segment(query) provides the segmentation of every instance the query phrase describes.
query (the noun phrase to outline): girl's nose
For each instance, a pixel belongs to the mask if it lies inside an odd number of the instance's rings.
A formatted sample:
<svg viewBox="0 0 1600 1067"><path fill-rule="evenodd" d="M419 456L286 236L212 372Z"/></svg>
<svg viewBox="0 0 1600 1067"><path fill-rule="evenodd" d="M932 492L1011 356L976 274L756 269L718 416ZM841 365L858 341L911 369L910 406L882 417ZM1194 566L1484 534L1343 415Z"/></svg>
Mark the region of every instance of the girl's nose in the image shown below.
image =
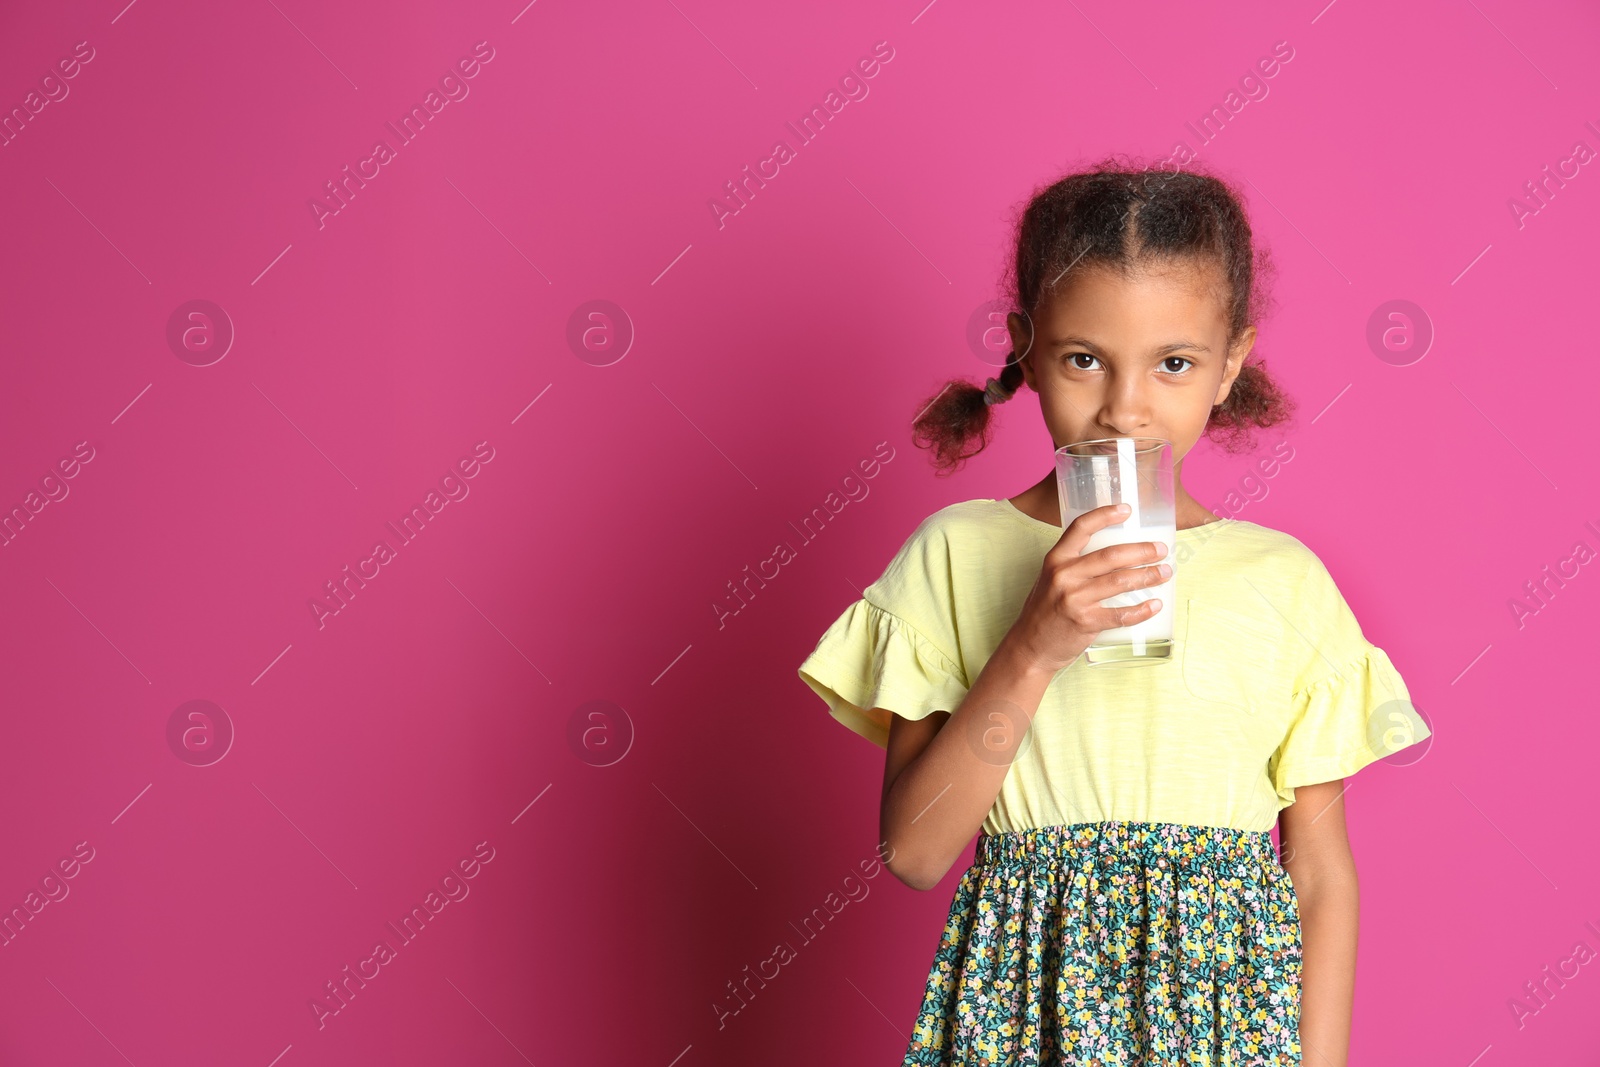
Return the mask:
<svg viewBox="0 0 1600 1067"><path fill-rule="evenodd" d="M1117 436L1131 436L1150 424L1150 409L1143 397L1132 391L1108 396L1097 420L1103 425L1112 428Z"/></svg>

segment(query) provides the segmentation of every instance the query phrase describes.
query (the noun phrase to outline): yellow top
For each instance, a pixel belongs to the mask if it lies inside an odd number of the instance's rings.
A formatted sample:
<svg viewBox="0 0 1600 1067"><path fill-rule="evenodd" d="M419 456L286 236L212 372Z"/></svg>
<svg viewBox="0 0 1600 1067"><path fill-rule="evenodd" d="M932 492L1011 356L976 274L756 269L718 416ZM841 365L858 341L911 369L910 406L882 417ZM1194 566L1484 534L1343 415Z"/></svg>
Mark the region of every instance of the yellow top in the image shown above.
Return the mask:
<svg viewBox="0 0 1600 1067"><path fill-rule="evenodd" d="M1431 735L1385 651L1368 642L1329 573L1313 551L1291 535L1242 520L1225 519L1176 533L1173 655L1158 663L1134 666L1089 665L1082 657L1053 678L982 828L987 834L1105 819L1155 821L1269 831L1298 786L1336 780ZM949 505L922 521L876 581L827 629L798 672L843 725L886 748L890 712L915 721L939 709L953 713L1016 618L1062 528L1026 515L1006 500L976 499ZM981 730L1008 728L1003 716L974 717L975 750L983 751Z"/></svg>

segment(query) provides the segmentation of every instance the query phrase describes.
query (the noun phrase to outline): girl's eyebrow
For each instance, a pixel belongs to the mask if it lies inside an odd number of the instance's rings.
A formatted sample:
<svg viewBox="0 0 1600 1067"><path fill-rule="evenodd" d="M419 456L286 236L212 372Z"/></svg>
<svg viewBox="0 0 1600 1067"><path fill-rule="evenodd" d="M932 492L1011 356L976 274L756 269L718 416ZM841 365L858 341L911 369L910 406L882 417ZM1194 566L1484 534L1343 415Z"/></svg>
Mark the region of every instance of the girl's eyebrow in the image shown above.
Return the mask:
<svg viewBox="0 0 1600 1067"><path fill-rule="evenodd" d="M1157 357L1184 350L1190 350L1209 353L1211 351L1208 346L1190 341L1181 340L1168 343L1157 348L1153 353ZM1100 347L1086 338L1071 336L1052 341L1050 348L1060 348L1070 346L1080 346L1088 349L1097 354L1101 352Z"/></svg>

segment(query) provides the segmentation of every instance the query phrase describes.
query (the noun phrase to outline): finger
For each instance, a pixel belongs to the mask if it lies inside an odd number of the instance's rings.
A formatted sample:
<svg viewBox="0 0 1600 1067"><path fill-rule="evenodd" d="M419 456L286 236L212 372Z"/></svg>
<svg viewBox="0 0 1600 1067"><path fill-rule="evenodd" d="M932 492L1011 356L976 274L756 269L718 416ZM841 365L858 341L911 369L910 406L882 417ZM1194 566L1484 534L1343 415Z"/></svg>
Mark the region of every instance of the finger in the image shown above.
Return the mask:
<svg viewBox="0 0 1600 1067"><path fill-rule="evenodd" d="M1084 554L1077 560L1065 561L1077 573L1087 577L1102 575L1119 569L1144 565L1167 560L1167 547L1164 542L1141 541L1107 546Z"/></svg>
<svg viewBox="0 0 1600 1067"><path fill-rule="evenodd" d="M1108 622L1101 630L1124 626L1134 625L1152 618L1159 612L1161 602L1154 598L1133 606L1104 609Z"/></svg>
<svg viewBox="0 0 1600 1067"><path fill-rule="evenodd" d="M1095 508L1076 517L1064 530L1056 545L1052 547L1049 554L1068 558L1077 557L1086 545L1090 536L1097 531L1124 521L1129 513L1126 504L1113 504Z"/></svg>
<svg viewBox="0 0 1600 1067"><path fill-rule="evenodd" d="M1101 575L1086 582L1080 587L1079 595L1092 600L1096 604L1122 593L1162 584L1171 577L1170 564L1166 574L1161 573L1162 563L1157 565L1119 569Z"/></svg>

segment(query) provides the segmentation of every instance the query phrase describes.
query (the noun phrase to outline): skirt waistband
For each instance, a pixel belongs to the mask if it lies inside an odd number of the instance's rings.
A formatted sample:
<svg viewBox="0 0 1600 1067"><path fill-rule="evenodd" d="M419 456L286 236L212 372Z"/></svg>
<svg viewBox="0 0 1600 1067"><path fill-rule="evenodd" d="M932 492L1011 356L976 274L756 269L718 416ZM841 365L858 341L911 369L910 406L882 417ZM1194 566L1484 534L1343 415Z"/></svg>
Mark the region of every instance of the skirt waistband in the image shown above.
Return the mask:
<svg viewBox="0 0 1600 1067"><path fill-rule="evenodd" d="M993 867L1092 860L1099 866L1149 866L1187 870L1214 870L1219 867L1282 868L1269 832L1162 822L1126 821L1101 821L1041 827L992 835L979 835L974 865Z"/></svg>

